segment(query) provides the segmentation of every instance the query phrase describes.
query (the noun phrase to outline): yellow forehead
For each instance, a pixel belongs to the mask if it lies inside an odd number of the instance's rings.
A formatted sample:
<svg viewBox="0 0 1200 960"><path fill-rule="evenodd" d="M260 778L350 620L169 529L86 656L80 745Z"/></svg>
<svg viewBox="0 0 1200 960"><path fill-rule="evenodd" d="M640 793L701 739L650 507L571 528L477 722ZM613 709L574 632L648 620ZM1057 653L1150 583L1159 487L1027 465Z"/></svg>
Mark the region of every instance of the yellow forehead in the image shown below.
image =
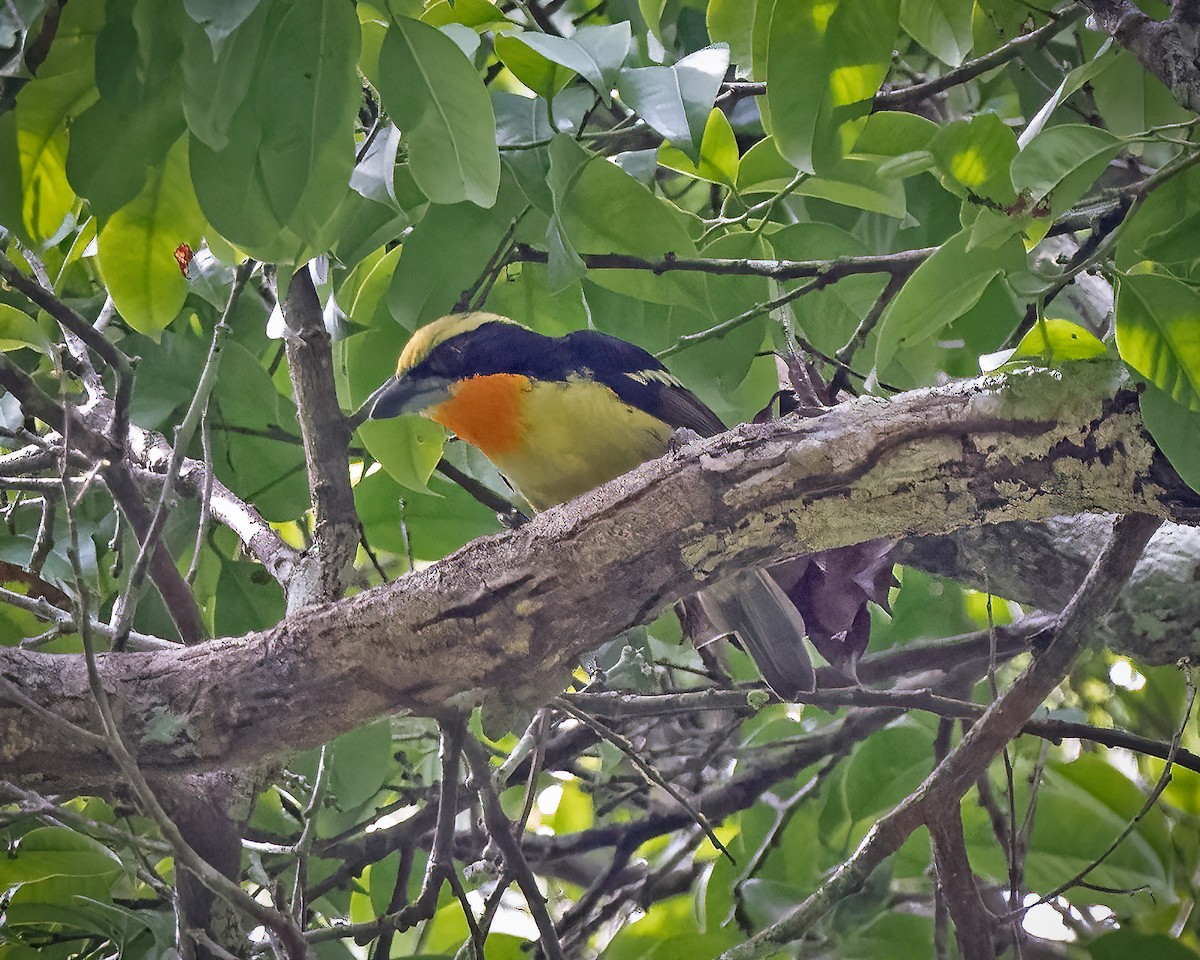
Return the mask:
<svg viewBox="0 0 1200 960"><path fill-rule="evenodd" d="M497 322L515 324L515 321L497 314L484 312L462 313L445 316L422 327L415 332L400 355L397 371L397 376L402 375L416 366L430 354L434 348L448 339L473 330L486 323Z"/></svg>

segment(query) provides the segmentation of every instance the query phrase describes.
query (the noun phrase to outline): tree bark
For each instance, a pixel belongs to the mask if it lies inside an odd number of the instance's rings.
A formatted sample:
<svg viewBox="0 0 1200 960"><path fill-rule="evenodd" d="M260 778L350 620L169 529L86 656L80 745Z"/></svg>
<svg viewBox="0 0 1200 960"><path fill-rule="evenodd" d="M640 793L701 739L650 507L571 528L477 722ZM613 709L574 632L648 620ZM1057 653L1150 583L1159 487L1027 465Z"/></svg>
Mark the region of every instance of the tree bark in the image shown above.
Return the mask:
<svg viewBox="0 0 1200 960"><path fill-rule="evenodd" d="M866 397L814 417L741 427L653 462L512 532L478 540L442 561L385 586L295 614L270 630L177 650L103 656L102 672L147 775L160 777L249 764L315 745L381 715L407 709L429 716L491 696L533 706L558 692L578 655L657 613L713 578L796 555L882 537L895 538L1087 512L1144 513L1192 524L1200 517L1200 496L1183 485L1144 433L1133 391L1120 368L1104 362L1071 364L1061 370L1023 370L901 395L889 401ZM0 695L0 776L17 780L37 777L42 790L104 789L114 780L109 761ZM8 648L0 652L0 672L37 704L77 723L88 725L90 700L81 658Z"/></svg>

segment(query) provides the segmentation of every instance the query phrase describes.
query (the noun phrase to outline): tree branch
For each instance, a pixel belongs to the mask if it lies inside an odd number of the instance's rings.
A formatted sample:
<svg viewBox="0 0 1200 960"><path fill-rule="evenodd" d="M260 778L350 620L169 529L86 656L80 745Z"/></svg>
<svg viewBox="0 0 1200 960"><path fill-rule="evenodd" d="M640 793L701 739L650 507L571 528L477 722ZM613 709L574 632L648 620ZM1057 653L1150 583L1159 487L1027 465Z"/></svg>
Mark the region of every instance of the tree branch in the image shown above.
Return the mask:
<svg viewBox="0 0 1200 960"><path fill-rule="evenodd" d="M1119 521L1106 548L1060 618L1054 641L967 732L958 746L913 793L873 826L852 857L842 864L830 879L786 917L721 956L721 960L754 960L776 953L779 946L802 937L834 904L859 889L874 870L901 846L917 827L945 813L948 804L957 802L1060 681L1089 637L1094 622L1105 613L1123 582L1127 579L1160 520L1144 515L1133 515ZM981 956L974 948L967 957Z"/></svg>
<svg viewBox="0 0 1200 960"><path fill-rule="evenodd" d="M1198 36L1195 12L1189 4L1175 4L1171 17L1162 21L1153 20L1131 0L1079 0L1080 4L1089 10L1099 28L1111 36L1140 62L1142 66L1163 83L1181 106L1194 112L1200 110L1200 69L1197 45Z"/></svg>
<svg viewBox="0 0 1200 960"><path fill-rule="evenodd" d="M100 670L125 707L123 725L145 768L196 769L249 763L313 745L400 708L440 716L448 699L466 706L487 694L524 704L542 704L559 691L576 657L627 628L645 622L710 579L791 556L873 539L1098 510L1150 512L1192 522L1200 515L1200 498L1172 475L1142 430L1134 392L1124 388L1121 368L1105 363L1075 363L1060 371L1024 370L902 395L888 402L866 397L831 409L820 417L741 427L648 464L567 506L547 511L516 531L475 541L447 559L381 587L289 617L273 629L184 650L102 656ZM103 786L112 774L105 759L30 723L24 710L0 706L0 775L12 780L39 771L48 783ZM87 717L86 681L79 658L3 648L0 673L21 681L27 696L75 722ZM164 714L174 720L169 735L162 734Z"/></svg>

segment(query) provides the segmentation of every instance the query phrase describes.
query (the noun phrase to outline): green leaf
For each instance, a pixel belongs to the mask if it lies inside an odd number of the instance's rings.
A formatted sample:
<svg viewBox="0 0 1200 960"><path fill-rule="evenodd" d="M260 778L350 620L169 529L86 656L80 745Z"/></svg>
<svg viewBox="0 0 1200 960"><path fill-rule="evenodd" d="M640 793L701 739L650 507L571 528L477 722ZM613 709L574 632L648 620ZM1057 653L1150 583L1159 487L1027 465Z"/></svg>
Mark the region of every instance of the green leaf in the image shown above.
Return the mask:
<svg viewBox="0 0 1200 960"><path fill-rule="evenodd" d="M403 557L410 548L415 560L436 560L454 551L476 537L497 532L496 514L475 500L459 487L434 474L427 477L427 493L414 492L415 482L403 485L384 468L366 476L354 487L356 511L372 547ZM497 480L504 494L513 495Z"/></svg>
<svg viewBox="0 0 1200 960"><path fill-rule="evenodd" d="M451 3L446 0L438 0L426 8L420 16L421 21L435 27L441 27L454 23L477 29L504 22L505 18L504 13L496 6L487 0L455 0Z"/></svg>
<svg viewBox="0 0 1200 960"><path fill-rule="evenodd" d="M729 64L729 49L723 44L716 44L690 54L671 67L653 67L635 68L623 71L616 84L623 100L652 127L695 162L698 162L702 138L709 115Z"/></svg>
<svg viewBox="0 0 1200 960"><path fill-rule="evenodd" d="M1200 412L1190 411L1171 399L1170 395L1151 384L1147 384L1140 398L1140 407L1144 422L1159 448L1183 480L1194 490L1200 493L1200 445L1196 442L1200 434Z"/></svg>
<svg viewBox="0 0 1200 960"><path fill-rule="evenodd" d="M796 189L797 194L826 199L833 202L903 220L906 214L906 202L904 185L900 180L881 177L879 173L880 162L864 157L848 156L831 166L823 175L806 178Z"/></svg>
<svg viewBox="0 0 1200 960"><path fill-rule="evenodd" d="M132 113L110 99L102 99L82 114L73 124L66 164L67 176L76 192L87 199L93 213L103 221L137 196L145 185L152 167L161 165L168 151L184 131L184 118L179 108L178 91L165 86L150 100Z"/></svg>
<svg viewBox="0 0 1200 960"><path fill-rule="evenodd" d="M948 65L958 67L970 52L973 40L971 0L901 0L900 23L904 30L928 51Z"/></svg>
<svg viewBox="0 0 1200 960"><path fill-rule="evenodd" d="M851 150L861 125L850 122L869 113L871 100L888 72L899 21L900 0L776 0L770 23L766 70L768 83L766 100L769 110L768 132L774 135L779 152L801 171L816 173Z"/></svg>
<svg viewBox="0 0 1200 960"><path fill-rule="evenodd" d="M266 29L271 4L244 1L231 5L231 14L248 5L247 16L218 43L211 42L212 34L198 28L183 29L184 48L181 62L183 110L190 132L212 150L220 150L228 146L230 129L235 115L250 89L258 62L262 59L267 40ZM204 3L226 9L222 0L199 0Z"/></svg>
<svg viewBox="0 0 1200 960"><path fill-rule="evenodd" d="M584 253L626 253L657 261L668 255L696 256L696 247L689 234L684 216L677 208L653 195L649 190L606 159L590 153L565 134L558 135L550 146L551 167L549 179L557 214L574 250ZM685 276L677 273L656 277L645 271L603 270L590 273L590 279L621 292L659 303L685 302L699 310L706 310L705 284L702 275Z"/></svg>
<svg viewBox="0 0 1200 960"><path fill-rule="evenodd" d="M360 32L352 8L336 0L299 0L293 6L272 5L253 84L228 124L226 146L215 149L193 133L189 156L197 196L207 219L225 238L259 259L294 264L328 248L336 238L336 214L346 196L354 162L352 132L359 91L356 68ZM237 31L251 30L254 16ZM253 45L248 38L246 56Z"/></svg>
<svg viewBox="0 0 1200 960"><path fill-rule="evenodd" d="M705 181L733 186L738 178L739 155L736 137L727 117L721 110L714 108L711 112L705 126L699 153L699 163L695 164L682 152L665 142L658 151L658 163L669 168Z"/></svg>
<svg viewBox="0 0 1200 960"><path fill-rule="evenodd" d="M649 29L659 41L663 40L661 29L663 16L668 0L638 0L638 7Z"/></svg>
<svg viewBox="0 0 1200 960"><path fill-rule="evenodd" d="M889 110L872 114L868 117L854 146L854 155L884 158L894 158L929 149L932 140L941 128L933 121L915 114Z"/></svg>
<svg viewBox="0 0 1200 960"><path fill-rule="evenodd" d="M385 718L338 737L332 744L333 755L330 773L332 790L340 809L349 809L360 806L376 794L391 775L392 745L390 722Z"/></svg>
<svg viewBox="0 0 1200 960"><path fill-rule="evenodd" d="M631 29L628 20L606 26L588 26L580 28L570 39L530 31L513 38L539 54L547 60L579 74L595 89L606 105L611 103L611 90L632 43Z"/></svg>
<svg viewBox="0 0 1200 960"><path fill-rule="evenodd" d="M1056 216L1070 208L1101 176L1122 147L1122 141L1107 131L1093 126L1064 124L1048 128L1029 142L1011 162L1011 182L1018 192L1026 191L1036 205L1048 199L1050 215Z"/></svg>
<svg viewBox="0 0 1200 960"><path fill-rule="evenodd" d="M418 186L433 202L447 205L466 200L486 209L495 203L500 179L500 166L491 101L477 71L453 41L432 26L400 16L389 28L380 53L379 87L386 109L407 138L411 171Z"/></svg>
<svg viewBox="0 0 1200 960"><path fill-rule="evenodd" d="M773 137L765 137L749 148L741 159L738 172L737 192L741 194L752 192L776 192L796 178L798 172L795 166L783 158L776 145Z"/></svg>
<svg viewBox="0 0 1200 960"><path fill-rule="evenodd" d="M975 304L995 277L1024 269L1025 251L1019 239L1011 238L998 248L981 247L969 248L970 232L968 228L945 241L910 277L885 312L879 326L875 363L881 377L899 351L911 349L936 335Z"/></svg>
<svg viewBox="0 0 1200 960"><path fill-rule="evenodd" d="M1107 353L1106 345L1090 331L1076 323L1063 319L1045 319L1037 324L1022 338L1013 354L1013 358L1042 357L1052 361L1071 361L1097 358Z"/></svg>
<svg viewBox="0 0 1200 960"><path fill-rule="evenodd" d="M1087 946L1092 960L1141 960L1146 957L1158 960L1197 960L1200 955L1177 939L1165 934L1149 934L1130 929L1122 929L1102 935Z"/></svg>
<svg viewBox="0 0 1200 960"><path fill-rule="evenodd" d="M987 113L947 125L929 142L929 149L948 187L959 196L974 195L1006 207L1015 203L1016 197L1009 170L1018 154L1016 137L997 115Z"/></svg>
<svg viewBox="0 0 1200 960"><path fill-rule="evenodd" d="M104 845L89 837L66 828L54 827L43 827L32 830L23 836L11 856L0 858L0 889L7 889L17 885L31 883L55 877L94 877L111 879L121 874L124 869L119 858Z"/></svg>
<svg viewBox="0 0 1200 960"><path fill-rule="evenodd" d="M203 29L211 43L214 57L219 55L227 38L241 26L261 4L261 0L184 0L184 8L190 18Z"/></svg>
<svg viewBox="0 0 1200 960"><path fill-rule="evenodd" d="M525 42L522 35L498 34L493 41L496 55L523 84L542 98L551 99L573 79L575 71L547 58Z"/></svg>
<svg viewBox="0 0 1200 960"><path fill-rule="evenodd" d="M97 261L115 305L122 316L134 329L156 339L179 312L187 295L188 284L175 259L174 252L182 242L198 249L204 228L204 220L192 189L185 140L181 139L170 149L162 166L151 170L145 186L136 198L112 216L99 234Z"/></svg>
<svg viewBox="0 0 1200 960"><path fill-rule="evenodd" d="M1200 217L1200 170L1193 166L1179 172L1149 194L1138 208L1124 223L1118 235L1116 264L1120 270L1133 270L1143 259L1162 260L1168 263L1186 261L1200 255L1195 251L1194 234L1183 232L1185 226Z"/></svg>
<svg viewBox="0 0 1200 960"><path fill-rule="evenodd" d="M0 152L9 152L9 159L0 163L0 168L9 168L4 180L12 181L14 160L20 176L18 184L6 183L2 194L12 186L18 187L8 200L0 202L0 211L6 224L39 244L54 237L77 200L67 180L65 164L71 123L95 101L94 53L97 34L103 22L104 4L101 0L86 0L63 10L49 54L36 75L17 95L11 134L0 127L0 142L11 136L7 149L0 145Z"/></svg>
<svg viewBox="0 0 1200 960"><path fill-rule="evenodd" d="M323 181L346 187L353 164L350 133L354 110L361 95L356 70L360 39L359 26L352 7L341 0L294 0L271 25L269 42L254 81L253 97L262 124L258 153L262 180L267 200L277 220L290 224L303 198L310 208L316 196L310 187ZM322 220L321 212L307 210L307 220ZM332 206L326 206L325 217L332 213Z"/></svg>
<svg viewBox="0 0 1200 960"><path fill-rule="evenodd" d="M706 22L709 35L714 42L728 43L732 62L740 67L739 74L749 75L753 56L753 34L757 0L710 0L706 12Z"/></svg>
<svg viewBox="0 0 1200 960"><path fill-rule="evenodd" d="M1032 833L1025 868L1031 890L1052 888L1091 864L1124 829L1143 806L1145 795L1139 787L1099 756L1085 753L1072 763L1051 765L1038 796L1038 813ZM1086 879L1102 887L1120 887L1122 891L1114 894L1094 888L1083 891L1088 903L1101 903L1119 907L1124 913L1143 912L1153 907L1152 897L1169 897L1174 852L1169 823L1161 808L1152 808L1125 840ZM1123 891L1146 886L1150 890L1131 897Z"/></svg>
<svg viewBox="0 0 1200 960"><path fill-rule="evenodd" d="M1180 404L1193 412L1200 412L1200 295L1192 287L1170 277L1132 274L1120 278L1115 311L1116 339L1119 353L1123 360Z"/></svg>
<svg viewBox="0 0 1200 960"><path fill-rule="evenodd" d="M853 821L859 822L889 808L913 790L932 770L929 732L911 723L902 723L884 729L864 742L853 755L847 770L844 788L847 810Z"/></svg>
<svg viewBox="0 0 1200 960"><path fill-rule="evenodd" d="M184 131L184 118L180 103L179 62L181 51L180 28L191 25L177 7L130 1L108 6L108 20L96 39L97 62L96 81L102 97L72 122L66 167L68 178L75 191L88 200L95 215L103 220L140 193L151 167L160 166L167 152Z"/></svg>
<svg viewBox="0 0 1200 960"><path fill-rule="evenodd" d="M51 340L33 317L8 304L0 303L0 352L5 352L25 347L29 347L47 355L51 355Z"/></svg>
<svg viewBox="0 0 1200 960"><path fill-rule="evenodd" d="M410 331L451 311L465 291L471 288L526 205L524 196L512 177L504 176L495 205L488 210L467 202L450 205L433 205L407 238L387 293L387 304L393 318L404 328Z"/></svg>

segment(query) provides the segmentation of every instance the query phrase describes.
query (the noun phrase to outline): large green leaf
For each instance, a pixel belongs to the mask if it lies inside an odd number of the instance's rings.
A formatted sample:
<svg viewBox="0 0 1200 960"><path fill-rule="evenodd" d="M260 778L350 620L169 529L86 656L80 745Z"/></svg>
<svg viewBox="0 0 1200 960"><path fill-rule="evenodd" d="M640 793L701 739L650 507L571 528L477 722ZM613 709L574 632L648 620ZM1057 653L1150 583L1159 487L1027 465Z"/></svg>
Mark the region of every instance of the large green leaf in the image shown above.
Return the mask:
<svg viewBox="0 0 1200 960"><path fill-rule="evenodd" d="M1200 295L1190 286L1170 277L1132 274L1120 278L1116 305L1116 341L1121 358L1150 381L1190 411L1200 412Z"/></svg>
<svg viewBox="0 0 1200 960"><path fill-rule="evenodd" d="M902 723L887 728L869 738L855 753L847 770L844 789L848 813L853 821L859 822L886 810L903 798L920 783L932 770L929 732L911 723Z"/></svg>
<svg viewBox="0 0 1200 960"><path fill-rule="evenodd" d="M611 90L629 50L632 40L630 24L625 21L606 26L583 26L570 38L557 37L546 33L527 32L512 39L529 47L547 60L577 73L590 83L606 104L611 102Z"/></svg>
<svg viewBox="0 0 1200 960"><path fill-rule="evenodd" d="M271 38L255 80L253 93L262 123L262 138L259 149L263 182L272 211L282 221L291 223L302 197L310 205L314 198L309 184L323 179L346 186L353 164L349 126L360 94L356 66L359 50L359 26L352 7L341 0L295 0L271 26Z"/></svg>
<svg viewBox="0 0 1200 960"><path fill-rule="evenodd" d="M767 57L769 128L782 155L804 172L819 172L853 147L860 125L847 123L870 112L870 101L887 75L899 22L899 0L777 0L771 17Z"/></svg>
<svg viewBox="0 0 1200 960"><path fill-rule="evenodd" d="M330 784L339 809L348 809L359 806L371 798L391 776L392 739L389 719L385 718L338 737L331 745L333 752L330 773Z"/></svg>
<svg viewBox="0 0 1200 960"><path fill-rule="evenodd" d="M147 0L108 4L108 18L96 41L97 64L96 81L102 97L72 122L66 168L73 189L88 200L93 213L102 221L139 194L152 167L160 167L167 152L185 130L181 107L178 66L181 50L180 29L187 21L176 6L164 8Z"/></svg>
<svg viewBox="0 0 1200 960"><path fill-rule="evenodd" d="M794 191L799 195L822 198L839 204L880 214L902 220L906 214L905 186L901 180L882 177L879 173L881 164L876 159L854 156L848 156L830 166L823 175L806 178Z"/></svg>
<svg viewBox="0 0 1200 960"><path fill-rule="evenodd" d="M959 66L970 51L973 42L972 25L973 0L901 0L900 23L906 32L932 54L951 66Z"/></svg>
<svg viewBox="0 0 1200 960"><path fill-rule="evenodd" d="M729 44L731 60L740 68L738 72L748 76L751 69L753 54L752 44L757 0L710 0L706 12L706 20L709 36L716 42L723 42Z"/></svg>
<svg viewBox="0 0 1200 960"><path fill-rule="evenodd" d="M688 231L685 217L678 208L656 197L646 187L602 157L590 153L567 135L558 135L550 146L551 167L549 181L554 197L556 214L574 249L581 253L626 253L656 261L671 255L682 257L696 256L696 247ZM702 311L706 308L704 277L670 272L658 278L645 271L594 270L589 278L614 289L657 303L687 303Z"/></svg>
<svg viewBox="0 0 1200 960"><path fill-rule="evenodd" d="M1198 960L1200 954L1174 937L1162 933L1152 934L1142 933L1132 929L1123 929L1104 934L1087 946L1092 960L1144 960L1149 957L1158 960Z"/></svg>
<svg viewBox="0 0 1200 960"><path fill-rule="evenodd" d="M942 128L929 142L929 149L947 186L958 195L978 197L1006 207L1014 203L1016 196L1010 177L1010 167L1018 152L1016 136L995 114L980 114L968 120L957 121Z"/></svg>
<svg viewBox="0 0 1200 960"><path fill-rule="evenodd" d="M500 179L500 166L491 101L477 71L453 41L434 27L405 17L398 17L389 28L380 53L379 88L387 111L405 135L409 149L409 162L415 182L433 202L446 204L468 201L486 209L495 203Z"/></svg>
<svg viewBox="0 0 1200 960"><path fill-rule="evenodd" d="M217 43L213 42L211 28L206 26L203 32L199 25L183 28L184 49L181 64L183 109L190 132L214 151L228 146L230 126L252 83L267 40L265 30L271 6L254 0L242 0L235 4L230 4L224 16L209 22L222 24L217 32L223 32L232 20L228 13L243 12L247 15ZM188 13L198 1L206 5L222 0L187 0Z"/></svg>
<svg viewBox="0 0 1200 960"><path fill-rule="evenodd" d="M104 20L103 0L83 0L63 9L49 54L36 75L17 95L11 129L0 128L0 161L0 172L5 180L0 185L0 221L39 244L55 236L77 199L65 175L70 123L93 103L97 96L93 66L96 36Z"/></svg>
<svg viewBox="0 0 1200 960"><path fill-rule="evenodd" d="M451 311L464 293L476 282L526 204L524 196L512 177L505 176L495 204L489 210L468 202L449 205L433 205L405 240L404 248L387 293L387 303L393 318L403 327L410 331Z"/></svg>
<svg viewBox="0 0 1200 960"><path fill-rule="evenodd" d="M66 168L69 181L78 194L86 198L94 215L102 221L136 197L143 188L152 167L161 165L167 152L183 133L184 121L176 89L165 87L134 111L129 111L108 99L102 99L82 114L72 126Z"/></svg>
<svg viewBox="0 0 1200 960"><path fill-rule="evenodd" d="M1037 799L1037 812L1026 862L1026 873L1031 889L1048 889L1074 876L1077 872L1093 864L1111 842L1119 836L1142 807L1145 797L1143 790L1096 754L1084 754L1072 763L1052 765ZM1106 903L1127 911L1145 911L1153 907L1153 898L1165 896L1170 887L1174 855L1168 822L1161 808L1153 808L1123 842L1088 877L1088 882L1100 886L1084 891L1088 903ZM1124 891L1147 887L1151 894L1131 897ZM1098 887L1123 888L1117 893L1103 891Z"/></svg>
<svg viewBox="0 0 1200 960"><path fill-rule="evenodd" d="M623 71L616 84L623 100L652 127L697 163L706 122L729 64L729 49L723 44L717 44L692 53L671 67L643 67Z"/></svg>
<svg viewBox="0 0 1200 960"><path fill-rule="evenodd" d="M1105 130L1088 125L1064 124L1048 128L1030 141L1011 162L1011 178L1013 186L1020 192L1027 191L1032 203L1047 205L1051 216L1056 216L1070 208L1104 172L1122 147L1122 141Z"/></svg>
<svg viewBox="0 0 1200 960"><path fill-rule="evenodd" d="M901 350L910 350L938 334L975 304L996 276L1024 269L1025 251L1019 240L1011 238L998 248L969 247L970 229L960 232L943 243L910 277L885 312L879 327L875 361L880 377Z"/></svg>
<svg viewBox="0 0 1200 960"><path fill-rule="evenodd" d="M67 828L53 827L42 827L33 830L23 836L11 856L0 858L0 889L7 889L19 884L31 883L55 877L94 877L111 879L123 872L123 867L119 858L101 843Z"/></svg>
<svg viewBox="0 0 1200 960"><path fill-rule="evenodd" d="M1140 409L1146 426L1164 455L1186 483L1200 493L1200 445L1196 442L1200 434L1200 412L1190 411L1173 400L1169 394L1148 383L1140 398Z"/></svg>
<svg viewBox="0 0 1200 960"><path fill-rule="evenodd" d="M191 136L190 161L197 196L207 219L227 239L260 259L296 264L329 247L335 238L336 212L346 196L353 163L352 130L359 93L356 68L360 31L352 8L335 0L301 0L292 6L271 6L253 83L228 124L216 117L199 122L204 137ZM256 18L252 16L229 42L238 47L243 30L248 31L244 57L250 57ZM225 146L214 149L222 134L228 139Z"/></svg>
<svg viewBox="0 0 1200 960"><path fill-rule="evenodd" d="M197 249L204 230L204 221L191 186L185 140L180 139L168 153L162 166L151 170L145 185L137 197L114 214L100 232L98 239L98 263L117 309L133 328L156 339L178 313L187 295L188 284L175 259L175 249L184 242Z"/></svg>

